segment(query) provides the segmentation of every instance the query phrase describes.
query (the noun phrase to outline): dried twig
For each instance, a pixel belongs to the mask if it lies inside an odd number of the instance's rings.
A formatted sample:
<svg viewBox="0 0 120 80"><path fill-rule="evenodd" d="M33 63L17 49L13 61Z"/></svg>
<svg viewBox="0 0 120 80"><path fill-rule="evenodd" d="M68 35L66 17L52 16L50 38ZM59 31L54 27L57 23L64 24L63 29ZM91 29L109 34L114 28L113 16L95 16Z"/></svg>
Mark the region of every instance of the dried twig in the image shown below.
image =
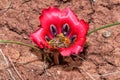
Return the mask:
<svg viewBox="0 0 120 80"><path fill-rule="evenodd" d="M99 76L98 77L100 76L103 77L107 76L114 75L119 73L120 75L120 71L114 71L116 72L107 73L100 75L92 75L95 77Z"/></svg>
<svg viewBox="0 0 120 80"><path fill-rule="evenodd" d="M5 55L0 48L0 52L8 68L9 65L9 62ZM15 78L12 73L11 69L7 68L8 73L9 73L12 80L15 80Z"/></svg>
<svg viewBox="0 0 120 80"><path fill-rule="evenodd" d="M9 64L11 64L11 65L18 76L21 80L24 80L16 68L11 59L6 57L4 53L3 53L1 49L0 50L1 55L2 53L3 58L6 63L7 67L9 67ZM13 80L15 80L15 78L12 73L12 72L9 68L6 68L10 75L12 79ZM11 63L9 63L9 62L10 62Z"/></svg>
<svg viewBox="0 0 120 80"><path fill-rule="evenodd" d="M112 75L119 74L120 74L120 71L119 70L114 72L102 74L103 75L96 75L92 74L92 75L89 73L85 71L85 70L79 67L81 69L83 70L81 71L83 71L93 80L95 80L94 76L95 77L101 77L99 76L103 77ZM76 56L84 61L86 60L81 57L76 55L73 56ZM86 66L87 66L87 65L86 64Z"/></svg>
<svg viewBox="0 0 120 80"><path fill-rule="evenodd" d="M86 73L92 80L95 80L95 78L89 73L85 70L79 67L77 67ZM84 59L78 55L72 54L77 57L78 57L78 58L83 60L84 61L86 60ZM87 65L86 64L86 66L87 66Z"/></svg>
<svg viewBox="0 0 120 80"><path fill-rule="evenodd" d="M18 71L10 58L8 58L13 68L17 74L20 79L23 80L24 80Z"/></svg>
<svg viewBox="0 0 120 80"><path fill-rule="evenodd" d="M79 67L79 68L87 74L92 80L96 80L92 75L83 69Z"/></svg>
<svg viewBox="0 0 120 80"><path fill-rule="evenodd" d="M51 76L51 74L46 70L50 67L46 64L46 56L44 56L44 61L42 66L43 70L40 74L41 75L45 73L47 76Z"/></svg>

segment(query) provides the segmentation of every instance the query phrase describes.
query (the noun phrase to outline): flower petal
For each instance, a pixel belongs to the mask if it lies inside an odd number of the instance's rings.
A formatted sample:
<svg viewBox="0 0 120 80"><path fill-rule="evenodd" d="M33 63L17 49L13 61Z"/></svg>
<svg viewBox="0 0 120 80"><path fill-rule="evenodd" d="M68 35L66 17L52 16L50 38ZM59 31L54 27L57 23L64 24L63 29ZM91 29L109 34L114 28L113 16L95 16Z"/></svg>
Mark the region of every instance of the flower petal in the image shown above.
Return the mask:
<svg viewBox="0 0 120 80"><path fill-rule="evenodd" d="M30 38L41 48L48 47L48 49L50 45L47 42L47 40L45 40L46 35L48 40L49 40L49 37L51 39L55 37L57 34L64 33L66 37L68 37L70 40L73 35L76 35L76 38L70 46L66 48L59 48L58 50L60 51L61 55L66 56L70 56L72 54L77 54L83 50L83 47L86 39L86 35L89 28L88 24L83 20L79 20L75 14L74 14L70 8L67 8L61 11L58 8L52 7L49 8L42 11L42 15L39 17L41 25L42 28L38 29L37 31L32 34L31 34ZM63 28L64 24L68 24L69 25L69 29L68 27ZM54 27L51 27L49 26L54 25ZM66 30L63 30L64 29Z"/></svg>
<svg viewBox="0 0 120 80"><path fill-rule="evenodd" d="M42 11L42 15L39 17L40 21L42 27L50 32L50 25L52 24L56 26L58 30L58 33L60 33L60 19L59 18L60 14L60 10L59 9L54 7L51 7Z"/></svg>
<svg viewBox="0 0 120 80"><path fill-rule="evenodd" d="M48 46L47 45L45 38L45 30L44 32L43 28L39 28L39 29L30 35L31 40L32 40L39 46L37 47L44 48L44 46Z"/></svg>
<svg viewBox="0 0 120 80"><path fill-rule="evenodd" d="M60 50L60 54L63 56L70 56L72 54L79 54L81 51L82 53L83 47L78 45L74 45L74 46L67 48L62 49Z"/></svg>
<svg viewBox="0 0 120 80"><path fill-rule="evenodd" d="M66 22L70 27L71 33L70 34L72 35L78 33L82 34L81 35L81 36L85 36L87 32L88 28L88 24L83 20L81 20L79 21L77 17L72 11L70 8L67 8L63 10L61 14L61 18L60 16L61 21L60 25L63 26ZM69 37L71 36L69 35L68 35Z"/></svg>

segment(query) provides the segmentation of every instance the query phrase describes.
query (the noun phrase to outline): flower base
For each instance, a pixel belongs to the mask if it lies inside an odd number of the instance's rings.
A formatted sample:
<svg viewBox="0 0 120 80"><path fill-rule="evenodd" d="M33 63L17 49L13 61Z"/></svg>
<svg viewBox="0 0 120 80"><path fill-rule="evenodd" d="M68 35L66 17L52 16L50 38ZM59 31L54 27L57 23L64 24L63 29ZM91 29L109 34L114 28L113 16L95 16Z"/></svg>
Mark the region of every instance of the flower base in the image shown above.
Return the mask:
<svg viewBox="0 0 120 80"><path fill-rule="evenodd" d="M42 57L44 61L46 61L50 63L51 64L55 64L56 65L61 64L64 60L63 61L63 56L56 50L54 50L44 49L44 53L45 52L42 56L44 57Z"/></svg>

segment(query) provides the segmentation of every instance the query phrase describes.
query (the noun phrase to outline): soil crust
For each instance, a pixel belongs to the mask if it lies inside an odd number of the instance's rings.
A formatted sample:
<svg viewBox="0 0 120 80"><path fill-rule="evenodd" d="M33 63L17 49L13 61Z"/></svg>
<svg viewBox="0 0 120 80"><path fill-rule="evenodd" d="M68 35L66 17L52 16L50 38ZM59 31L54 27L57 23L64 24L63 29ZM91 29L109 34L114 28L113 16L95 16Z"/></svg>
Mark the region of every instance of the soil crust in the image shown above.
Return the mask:
<svg viewBox="0 0 120 80"><path fill-rule="evenodd" d="M80 53L80 58L76 57L69 57L65 58L65 63L60 65L53 65L49 67L49 66L42 61L40 53L38 51L34 51L27 47L18 45L10 44L1 44L0 42L0 80L120 80L120 25L117 26L101 30L94 33L87 37L87 46L84 50L86 51L82 53ZM91 30L92 30L101 26L112 23L116 22L120 22L120 0L0 0L0 40L9 40L18 41L30 44L35 44L29 39L29 35L34 31L39 28L39 24L40 24L38 19L41 14L41 12L44 8L48 8L50 6L55 6L61 9L65 9L64 8L69 6L76 14L79 18L79 19L83 19L87 22L89 23L90 29Z"/></svg>

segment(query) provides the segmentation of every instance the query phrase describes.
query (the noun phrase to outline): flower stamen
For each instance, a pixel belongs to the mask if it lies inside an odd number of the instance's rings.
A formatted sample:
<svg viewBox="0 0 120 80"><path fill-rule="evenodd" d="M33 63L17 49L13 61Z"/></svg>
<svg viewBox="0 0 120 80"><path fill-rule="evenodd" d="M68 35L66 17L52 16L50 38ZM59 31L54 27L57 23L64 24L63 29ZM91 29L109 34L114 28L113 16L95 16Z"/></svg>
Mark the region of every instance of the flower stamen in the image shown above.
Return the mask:
<svg viewBox="0 0 120 80"><path fill-rule="evenodd" d="M56 37L52 39L48 42L52 47L57 48L64 48L68 47L70 43L70 39L65 36L61 33L62 34L58 34Z"/></svg>

